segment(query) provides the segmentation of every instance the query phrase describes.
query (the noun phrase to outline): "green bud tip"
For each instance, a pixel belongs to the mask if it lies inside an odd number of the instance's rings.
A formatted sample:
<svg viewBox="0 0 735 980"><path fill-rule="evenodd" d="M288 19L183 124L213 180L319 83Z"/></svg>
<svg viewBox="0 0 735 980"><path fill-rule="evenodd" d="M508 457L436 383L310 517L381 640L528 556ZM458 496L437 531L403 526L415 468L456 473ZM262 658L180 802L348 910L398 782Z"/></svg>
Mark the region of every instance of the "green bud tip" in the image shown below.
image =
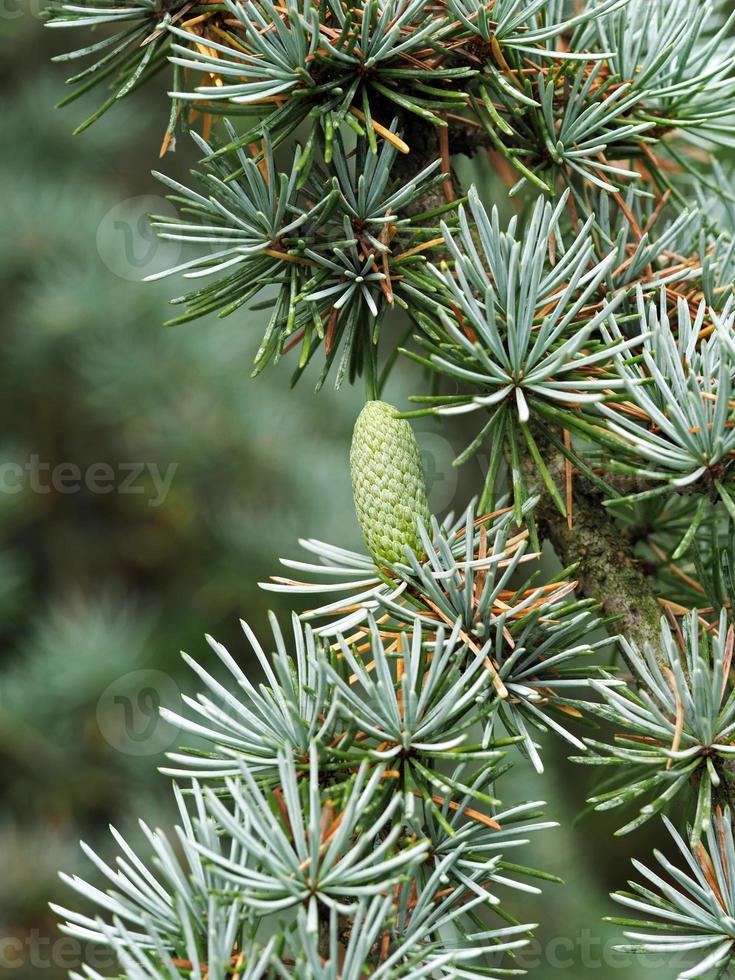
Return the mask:
<svg viewBox="0 0 735 980"><path fill-rule="evenodd" d="M391 562L405 561L406 545L419 554L423 551L417 528L417 517L428 526L430 517L423 470L418 444L408 421L397 418L397 409L383 401L370 401L365 404L355 424L350 455L353 492L358 521L367 546L376 559Z"/></svg>

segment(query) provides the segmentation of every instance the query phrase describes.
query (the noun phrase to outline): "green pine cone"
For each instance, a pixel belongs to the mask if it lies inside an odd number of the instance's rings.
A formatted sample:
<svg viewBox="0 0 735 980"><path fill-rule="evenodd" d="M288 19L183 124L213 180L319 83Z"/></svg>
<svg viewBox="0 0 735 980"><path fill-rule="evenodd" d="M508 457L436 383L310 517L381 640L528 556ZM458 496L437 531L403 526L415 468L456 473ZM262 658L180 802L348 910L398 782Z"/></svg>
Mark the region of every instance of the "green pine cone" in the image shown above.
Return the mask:
<svg viewBox="0 0 735 980"><path fill-rule="evenodd" d="M418 445L409 422L396 417L397 409L383 401L370 401L365 404L355 424L350 455L353 491L357 516L367 547L378 561L404 561L406 545L420 554L423 550L417 528L417 517L428 526L430 518L423 469Z"/></svg>

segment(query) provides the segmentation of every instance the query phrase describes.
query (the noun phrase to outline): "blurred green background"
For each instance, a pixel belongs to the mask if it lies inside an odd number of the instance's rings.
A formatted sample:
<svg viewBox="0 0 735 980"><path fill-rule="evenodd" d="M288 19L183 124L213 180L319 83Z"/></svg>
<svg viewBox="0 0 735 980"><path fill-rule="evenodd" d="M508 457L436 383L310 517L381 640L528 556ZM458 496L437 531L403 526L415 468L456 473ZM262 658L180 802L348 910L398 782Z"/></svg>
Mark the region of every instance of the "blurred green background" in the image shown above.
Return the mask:
<svg viewBox="0 0 735 980"><path fill-rule="evenodd" d="M179 657L180 648L207 659L206 630L243 658L248 656L237 618L246 617L264 637L267 607L286 612L278 597L258 591L257 581L277 570L277 556L296 553L298 536L320 537L346 546L357 545L346 453L362 393L327 389L316 396L308 378L290 392L288 364L249 380L263 314L248 314L171 329L160 327L178 283L141 284L142 277L177 260L176 249L153 240L143 216L168 207L152 175L167 115L164 84L122 104L82 137L70 133L91 102L55 112L65 71L48 60L72 41L42 29L37 13L4 0L0 13L0 49L3 67L0 245L3 309L0 358L0 974L20 978L65 976L82 955L76 944L60 937L46 903L68 898L57 869L94 875L78 846L80 837L110 856L109 822L135 838L137 817L165 826L173 817L166 779L155 772L178 735L156 717L158 702L174 705L193 684ZM543 923L524 963L536 978L669 977L675 972L611 953L616 930L600 921L616 910L606 893L625 884L631 855L647 858L661 835L659 826L622 841L611 837L615 824L596 815L576 823L588 788L587 771L569 765L558 745L548 746L548 772L539 779L524 766L505 779L503 799L540 798L563 828L547 833L524 858L566 878L567 887L549 886L546 898L510 897L520 919ZM417 426L436 512L464 506L478 485L478 471L451 469L452 453L466 444L465 434L423 421ZM386 396L397 403L422 385L415 368L402 363ZM173 176L183 176L195 157L185 140L162 166ZM492 195L494 179L486 166L473 175Z"/></svg>

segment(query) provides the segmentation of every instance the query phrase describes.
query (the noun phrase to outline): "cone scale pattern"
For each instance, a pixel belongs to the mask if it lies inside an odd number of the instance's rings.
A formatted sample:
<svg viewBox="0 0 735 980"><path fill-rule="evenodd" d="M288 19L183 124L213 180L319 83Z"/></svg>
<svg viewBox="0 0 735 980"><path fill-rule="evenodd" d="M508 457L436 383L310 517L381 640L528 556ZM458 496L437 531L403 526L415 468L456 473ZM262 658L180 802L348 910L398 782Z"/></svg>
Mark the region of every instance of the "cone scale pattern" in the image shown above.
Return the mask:
<svg viewBox="0 0 735 980"><path fill-rule="evenodd" d="M370 401L365 404L355 424L350 455L353 491L357 516L367 547L377 560L393 562L405 561L406 546L420 554L423 550L418 533L417 518L428 526L430 515L419 448L410 425L406 420L397 418L397 409L383 401Z"/></svg>

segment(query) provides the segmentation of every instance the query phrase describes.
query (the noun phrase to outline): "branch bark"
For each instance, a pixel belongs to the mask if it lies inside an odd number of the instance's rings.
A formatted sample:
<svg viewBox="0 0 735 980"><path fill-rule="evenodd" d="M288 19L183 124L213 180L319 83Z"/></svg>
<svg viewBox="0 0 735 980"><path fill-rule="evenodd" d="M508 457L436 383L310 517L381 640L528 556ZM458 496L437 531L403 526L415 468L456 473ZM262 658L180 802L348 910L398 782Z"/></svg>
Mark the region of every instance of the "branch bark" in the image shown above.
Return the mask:
<svg viewBox="0 0 735 980"><path fill-rule="evenodd" d="M573 487L573 519L571 529L542 484L538 488L542 495L537 512L540 533L549 539L563 565L578 563L579 586L584 595L600 602L604 614L616 617L618 630L637 646L658 645L662 610L650 582L635 557L632 548L602 504L600 492L584 477L575 475ZM534 430L534 436L543 454L551 476L563 499L565 487L565 458L539 431ZM539 483L535 464L529 458L526 468L526 475L530 485Z"/></svg>

